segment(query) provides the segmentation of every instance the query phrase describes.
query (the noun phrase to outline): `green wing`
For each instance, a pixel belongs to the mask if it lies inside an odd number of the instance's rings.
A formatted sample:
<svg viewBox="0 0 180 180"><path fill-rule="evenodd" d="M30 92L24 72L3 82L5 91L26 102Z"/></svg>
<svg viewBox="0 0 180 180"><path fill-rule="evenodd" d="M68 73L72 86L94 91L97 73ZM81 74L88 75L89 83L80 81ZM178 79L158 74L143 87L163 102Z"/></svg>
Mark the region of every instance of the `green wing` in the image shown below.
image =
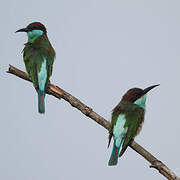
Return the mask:
<svg viewBox="0 0 180 180"><path fill-rule="evenodd" d="M130 143L138 133L139 128L141 127L144 120L144 109L143 109L138 106L134 104L132 104L129 110L126 114L126 118L127 120L125 126L128 127L128 130L125 136L122 147L121 151L119 156L122 156L125 151Z"/></svg>

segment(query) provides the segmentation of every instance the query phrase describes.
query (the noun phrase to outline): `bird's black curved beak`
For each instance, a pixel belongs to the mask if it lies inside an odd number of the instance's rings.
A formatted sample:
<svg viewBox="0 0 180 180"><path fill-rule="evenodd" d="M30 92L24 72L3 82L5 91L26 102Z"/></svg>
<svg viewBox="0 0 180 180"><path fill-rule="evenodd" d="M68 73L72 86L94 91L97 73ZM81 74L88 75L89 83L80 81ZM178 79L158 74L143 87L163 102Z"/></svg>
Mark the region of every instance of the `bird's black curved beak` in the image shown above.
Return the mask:
<svg viewBox="0 0 180 180"><path fill-rule="evenodd" d="M147 93L152 89L160 85L161 84L156 84L158 85L154 85L144 89L143 92L145 95Z"/></svg>
<svg viewBox="0 0 180 180"><path fill-rule="evenodd" d="M18 30L14 33L21 32L28 32L28 28L23 28Z"/></svg>

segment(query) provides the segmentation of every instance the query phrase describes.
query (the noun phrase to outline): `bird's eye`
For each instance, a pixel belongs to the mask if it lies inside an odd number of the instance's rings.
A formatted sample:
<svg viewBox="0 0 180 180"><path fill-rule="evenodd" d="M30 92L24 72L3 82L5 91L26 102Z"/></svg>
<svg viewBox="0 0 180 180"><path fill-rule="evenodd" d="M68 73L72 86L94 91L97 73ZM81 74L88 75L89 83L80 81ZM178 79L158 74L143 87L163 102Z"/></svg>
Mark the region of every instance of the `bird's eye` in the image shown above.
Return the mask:
<svg viewBox="0 0 180 180"><path fill-rule="evenodd" d="M32 32L32 28L27 27L28 31L28 32Z"/></svg>

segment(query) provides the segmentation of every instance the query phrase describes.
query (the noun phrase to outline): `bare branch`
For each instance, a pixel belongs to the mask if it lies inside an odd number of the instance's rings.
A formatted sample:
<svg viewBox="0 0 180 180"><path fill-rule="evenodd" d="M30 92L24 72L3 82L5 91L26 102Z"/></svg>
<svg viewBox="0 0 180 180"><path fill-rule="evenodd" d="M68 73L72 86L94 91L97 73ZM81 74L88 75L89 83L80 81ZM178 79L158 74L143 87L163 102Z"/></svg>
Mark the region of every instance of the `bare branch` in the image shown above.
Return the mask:
<svg viewBox="0 0 180 180"><path fill-rule="evenodd" d="M106 129L109 130L110 128L110 123L102 117L95 112L94 112L92 108L89 107L84 104L79 100L73 96L57 86L53 85L54 84L49 84L46 93L54 96L59 99L61 98L68 102L74 107L81 111L84 114L89 117L102 126ZM157 159L140 145L134 141L133 140L130 146L130 147L142 156L149 162L151 163L150 168L154 168L156 169L169 180L180 180L180 178L175 175L166 165ZM17 76L23 79L31 82L31 81L26 73L10 65L9 64L9 69L7 72Z"/></svg>

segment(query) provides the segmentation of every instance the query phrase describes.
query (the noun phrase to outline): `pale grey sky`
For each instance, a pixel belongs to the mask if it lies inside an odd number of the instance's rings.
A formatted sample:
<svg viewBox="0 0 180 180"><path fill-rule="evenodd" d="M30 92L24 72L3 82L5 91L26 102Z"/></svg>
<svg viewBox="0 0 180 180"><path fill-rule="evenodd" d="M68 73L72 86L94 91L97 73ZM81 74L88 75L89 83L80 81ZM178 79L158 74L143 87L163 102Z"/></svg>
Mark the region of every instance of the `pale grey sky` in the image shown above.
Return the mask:
<svg viewBox="0 0 180 180"><path fill-rule="evenodd" d="M148 86L159 83L162 85L148 93L147 108L143 130L135 140L152 153L180 176L180 165L179 158L180 146L179 139L180 125L179 116L180 84L179 80L180 74L180 0L158 0L129 0L125 1L119 0L54 0L50 1L38 0L25 1L21 0L6 0L1 3L0 15L1 19L1 43L0 54L1 62L0 74L1 92L0 97L1 101L0 142L0 179L7 180L43 180L100 179L106 180L113 179L146 179L161 180L165 178L154 170L149 168L149 163L129 147L115 168L107 166L112 148L107 149L108 135L107 131L62 100L58 100L50 96L46 96L46 112L44 116L39 114L37 110L37 94L31 84L5 72L9 63L25 71L21 52L27 39L25 33L14 34L17 29L22 28L34 21L39 21L46 25L49 38L57 53L51 81L72 94L91 107L98 113L110 121L111 111L128 89L134 87L146 88Z"/></svg>

